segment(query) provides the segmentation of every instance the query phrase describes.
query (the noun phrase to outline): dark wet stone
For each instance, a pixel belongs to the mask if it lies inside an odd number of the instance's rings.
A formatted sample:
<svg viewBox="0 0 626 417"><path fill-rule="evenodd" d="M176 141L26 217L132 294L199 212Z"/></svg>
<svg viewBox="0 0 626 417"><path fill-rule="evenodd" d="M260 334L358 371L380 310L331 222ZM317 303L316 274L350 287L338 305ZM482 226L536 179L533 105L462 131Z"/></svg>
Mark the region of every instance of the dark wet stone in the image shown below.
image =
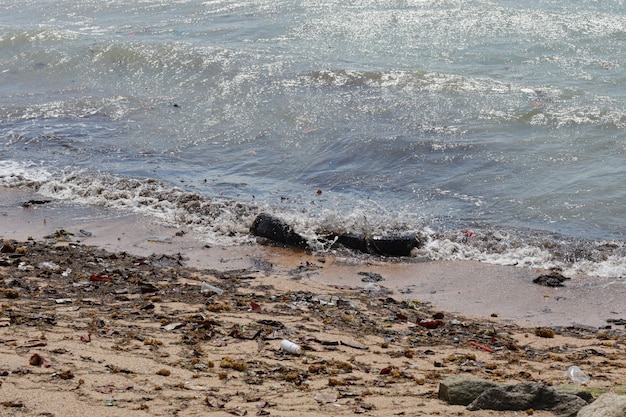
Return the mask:
<svg viewBox="0 0 626 417"><path fill-rule="evenodd" d="M545 286L550 287L562 287L564 286L563 282L570 279L564 276L557 272L553 272L545 275L541 275L533 280L534 283Z"/></svg>

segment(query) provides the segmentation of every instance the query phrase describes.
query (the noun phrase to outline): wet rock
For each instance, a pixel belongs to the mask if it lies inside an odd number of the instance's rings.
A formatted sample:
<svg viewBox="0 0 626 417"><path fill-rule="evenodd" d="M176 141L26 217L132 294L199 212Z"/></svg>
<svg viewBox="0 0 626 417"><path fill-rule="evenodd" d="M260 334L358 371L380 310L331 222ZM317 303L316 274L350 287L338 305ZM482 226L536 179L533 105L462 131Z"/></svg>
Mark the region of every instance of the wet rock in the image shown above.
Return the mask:
<svg viewBox="0 0 626 417"><path fill-rule="evenodd" d="M360 279L363 282L375 282L384 281L384 278L379 274L371 272L358 272L358 275L362 275L365 277Z"/></svg>
<svg viewBox="0 0 626 417"><path fill-rule="evenodd" d="M600 396L591 404L584 407L578 412L577 417L619 417L626 416L626 396L608 393Z"/></svg>
<svg viewBox="0 0 626 417"><path fill-rule="evenodd" d="M572 417L576 415L581 408L587 405L586 401L579 397L574 395L559 392L543 384L535 382L524 382L517 385L504 386L491 388L485 391L476 398L467 408L471 411L481 410L481 409L502 411L507 410L518 411L522 411L530 409L550 411L558 416L565 417Z"/></svg>
<svg viewBox="0 0 626 417"><path fill-rule="evenodd" d="M464 375L456 375L445 378L440 384L438 395L439 399L447 402L452 405L463 405L467 406L485 391L491 388L502 386L502 384L492 381Z"/></svg>
<svg viewBox="0 0 626 417"><path fill-rule="evenodd" d="M38 200L32 199L22 203L21 205L23 208L27 208L31 207L35 205L42 205L47 204L51 202L51 200Z"/></svg>
<svg viewBox="0 0 626 417"><path fill-rule="evenodd" d="M533 280L533 283L549 287L562 287L564 286L563 282L570 279L557 272L553 272L549 274L541 275Z"/></svg>
<svg viewBox="0 0 626 417"><path fill-rule="evenodd" d="M575 395L583 399L588 403L595 401L593 395L589 388L580 385L568 384L564 384L562 385L557 385L552 387L557 391L563 393Z"/></svg>
<svg viewBox="0 0 626 417"><path fill-rule="evenodd" d="M250 229L252 234L256 236L261 237L283 244L290 246L306 246L306 240L294 231L293 228L282 220L269 214L261 213L255 219Z"/></svg>

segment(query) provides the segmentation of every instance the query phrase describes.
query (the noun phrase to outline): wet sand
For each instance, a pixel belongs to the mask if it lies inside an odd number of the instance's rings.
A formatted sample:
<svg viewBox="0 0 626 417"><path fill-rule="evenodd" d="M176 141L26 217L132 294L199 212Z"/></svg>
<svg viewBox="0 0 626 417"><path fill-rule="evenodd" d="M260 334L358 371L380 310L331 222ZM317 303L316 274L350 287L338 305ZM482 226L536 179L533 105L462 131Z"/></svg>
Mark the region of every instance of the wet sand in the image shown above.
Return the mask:
<svg viewBox="0 0 626 417"><path fill-rule="evenodd" d="M543 287L532 282L536 277L550 271L488 264L470 261L416 262L410 260L376 259L329 253L315 254L272 246L255 245L232 247L210 247L198 239L190 229L179 230L157 224L144 217L125 214L102 208L91 208L58 201L24 208L20 206L24 201L44 199L36 194L10 189L0 189L0 236L24 240L30 237L39 239L61 228L76 233L75 241L113 251L125 251L139 255L146 255L158 252L184 254L190 267L215 269L249 268L260 262L271 262L276 276L289 276L294 269L302 268L302 278L316 283L360 287L365 285L359 272L374 272L385 278L380 284L393 291L395 297L430 302L445 311L482 317L496 317L504 321L523 325L546 326L584 326L601 327L607 325L607 319L626 319L626 305L621 301L626 289L626 283L620 280L575 275L560 288ZM79 230L89 231L90 236L80 235ZM308 271L301 266L311 265Z"/></svg>

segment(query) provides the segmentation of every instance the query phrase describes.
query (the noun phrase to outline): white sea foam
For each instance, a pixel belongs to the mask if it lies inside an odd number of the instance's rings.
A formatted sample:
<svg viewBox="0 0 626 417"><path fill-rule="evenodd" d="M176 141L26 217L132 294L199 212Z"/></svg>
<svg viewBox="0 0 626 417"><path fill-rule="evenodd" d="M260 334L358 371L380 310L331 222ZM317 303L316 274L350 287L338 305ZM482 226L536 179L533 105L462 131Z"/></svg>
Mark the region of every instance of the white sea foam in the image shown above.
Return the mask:
<svg viewBox="0 0 626 417"><path fill-rule="evenodd" d="M51 177L51 173L44 167L31 161L23 161L5 160L0 162L0 185L8 187L13 187L28 186L35 187L44 182Z"/></svg>

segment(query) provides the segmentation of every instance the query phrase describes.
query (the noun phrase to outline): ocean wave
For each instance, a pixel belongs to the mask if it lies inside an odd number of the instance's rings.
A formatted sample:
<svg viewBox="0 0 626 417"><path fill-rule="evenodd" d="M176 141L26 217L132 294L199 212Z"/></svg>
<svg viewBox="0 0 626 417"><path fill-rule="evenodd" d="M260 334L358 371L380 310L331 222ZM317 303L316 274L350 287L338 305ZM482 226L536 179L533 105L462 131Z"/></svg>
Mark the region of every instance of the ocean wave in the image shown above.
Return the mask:
<svg viewBox="0 0 626 417"><path fill-rule="evenodd" d="M404 222L399 215L376 213L363 208L342 212L270 205L262 203L254 204L213 197L169 186L153 179L128 178L102 173L72 172L52 174L40 166L2 161L0 165L0 186L27 188L44 196L86 205L102 206L143 215L166 225L191 229L207 243L229 246L253 243L249 230L254 218L261 212L269 212L283 219L305 238L314 251L326 252L345 251L324 237L331 231L335 233L354 233L366 235L416 235L424 244L413 252L413 259L430 260L471 260L494 264L543 269L557 269L568 275L583 274L604 277L622 278L626 276L626 243L618 241L583 241L533 230L504 230L485 225L471 229L453 228L446 226L434 229L427 225L434 219L422 219L417 222Z"/></svg>

